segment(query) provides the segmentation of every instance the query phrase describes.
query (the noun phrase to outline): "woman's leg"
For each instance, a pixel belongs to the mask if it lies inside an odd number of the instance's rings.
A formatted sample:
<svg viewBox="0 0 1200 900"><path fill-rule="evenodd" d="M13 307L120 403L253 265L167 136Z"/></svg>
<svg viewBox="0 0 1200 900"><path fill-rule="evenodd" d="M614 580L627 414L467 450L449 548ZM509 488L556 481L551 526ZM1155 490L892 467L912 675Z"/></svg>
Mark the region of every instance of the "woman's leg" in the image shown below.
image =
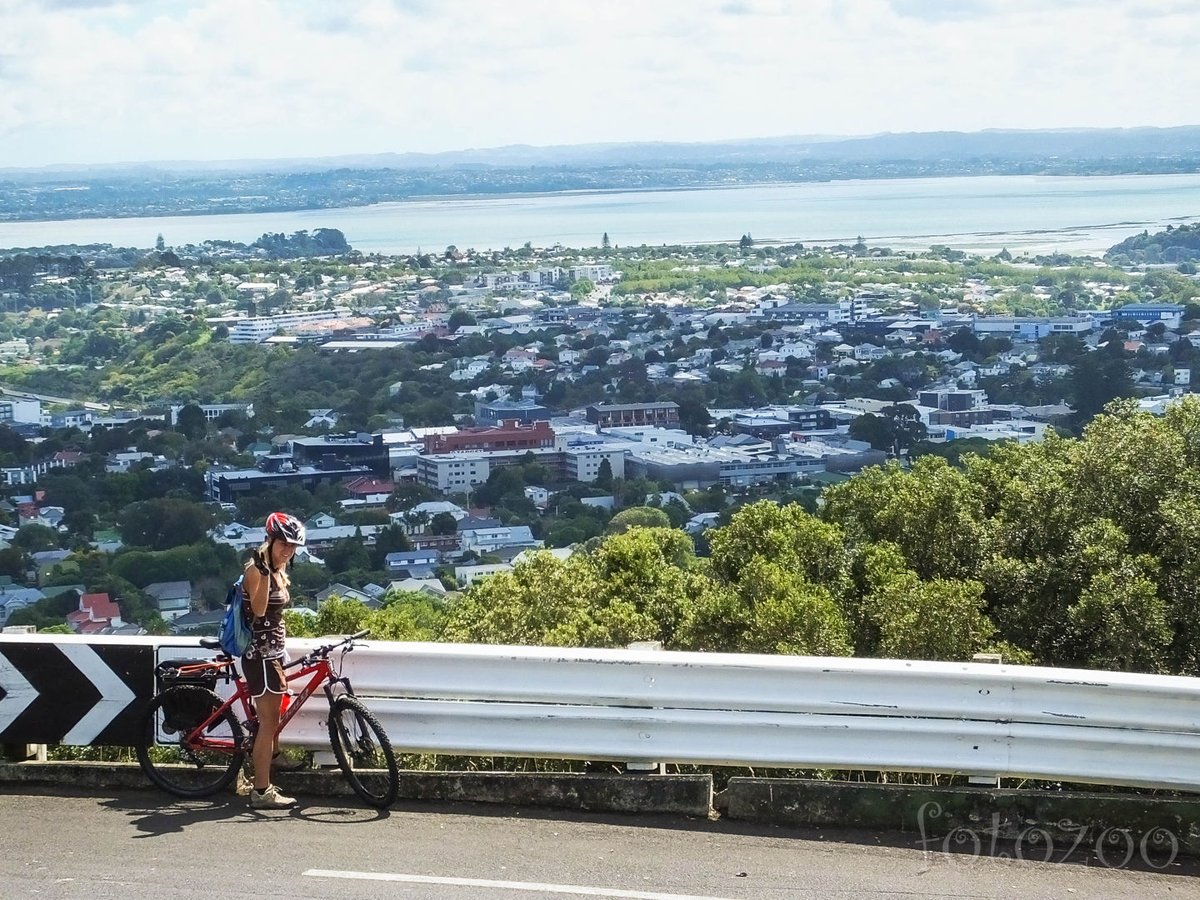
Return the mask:
<svg viewBox="0 0 1200 900"><path fill-rule="evenodd" d="M261 792L271 785L271 765L275 744L275 733L279 723L282 695L267 692L254 700L258 726L252 754L254 778L254 788Z"/></svg>

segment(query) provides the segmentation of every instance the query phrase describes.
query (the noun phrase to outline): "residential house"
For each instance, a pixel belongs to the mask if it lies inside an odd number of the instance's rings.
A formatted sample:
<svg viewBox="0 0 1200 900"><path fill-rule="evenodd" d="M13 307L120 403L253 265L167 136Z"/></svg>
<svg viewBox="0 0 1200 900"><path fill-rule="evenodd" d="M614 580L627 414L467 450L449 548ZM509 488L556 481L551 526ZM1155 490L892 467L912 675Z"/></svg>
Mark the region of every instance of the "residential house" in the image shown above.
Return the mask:
<svg viewBox="0 0 1200 900"><path fill-rule="evenodd" d="M0 627L4 626L12 614L19 610L32 606L45 596L41 590L12 584L9 578L7 583L0 586Z"/></svg>
<svg viewBox="0 0 1200 900"><path fill-rule="evenodd" d="M379 597L365 591L357 589L341 583L335 583L316 594L315 598L318 604L322 604L331 597L335 596L350 600L356 600L371 609L377 609L381 606Z"/></svg>
<svg viewBox="0 0 1200 900"><path fill-rule="evenodd" d="M224 609L217 609L205 611L190 612L171 620L168 624L168 630L173 634L217 635L224 616Z"/></svg>
<svg viewBox="0 0 1200 900"><path fill-rule="evenodd" d="M474 551L481 554L494 553L504 548L526 548L543 546L543 542L534 538L529 527L505 525L496 519L472 519L460 523L458 531L461 549Z"/></svg>
<svg viewBox="0 0 1200 900"><path fill-rule="evenodd" d="M308 429L332 429L336 427L340 415L332 409L309 409L307 411L310 417L303 426Z"/></svg>
<svg viewBox="0 0 1200 900"><path fill-rule="evenodd" d="M405 591L425 594L437 599L445 597L448 591L439 579L435 577L428 577L424 578L408 578L391 581L386 588L386 593L391 593L395 591Z"/></svg>
<svg viewBox="0 0 1200 900"><path fill-rule="evenodd" d="M191 611L192 599L192 586L190 581L172 581L150 583L143 588L143 592L155 600L160 614L164 620L169 622L182 616Z"/></svg>
<svg viewBox="0 0 1200 900"><path fill-rule="evenodd" d="M424 501L407 510L392 513L388 516L392 524L401 524L408 535L422 534L427 528L433 517L441 513L449 513L457 522L467 518L469 514L465 509L449 501Z"/></svg>
<svg viewBox="0 0 1200 900"><path fill-rule="evenodd" d="M49 551L41 551L29 554L36 571L39 586L47 574L61 562L73 555L71 550L53 550Z"/></svg>
<svg viewBox="0 0 1200 900"><path fill-rule="evenodd" d="M390 573L403 573L410 577L417 578L428 577L434 575L442 554L435 550L415 550L411 551L389 553L385 557L385 568Z"/></svg>
<svg viewBox="0 0 1200 900"><path fill-rule="evenodd" d="M456 566L454 570L456 579L461 586L468 587L480 579L495 574L511 571L513 567L508 564L496 563L498 564L487 564Z"/></svg>
<svg viewBox="0 0 1200 900"><path fill-rule="evenodd" d="M107 593L90 593L80 596L78 609L67 615L67 624L75 633L93 635L109 633L113 630L124 626L118 604L110 598Z"/></svg>
<svg viewBox="0 0 1200 900"><path fill-rule="evenodd" d="M110 454L105 465L106 472L113 473L127 472L144 460L152 461L156 458L151 453L133 450L128 450Z"/></svg>
<svg viewBox="0 0 1200 900"><path fill-rule="evenodd" d="M756 370L759 375L771 377L783 377L786 373L787 367L786 363L778 360L768 359L763 359L758 362L756 366Z"/></svg>

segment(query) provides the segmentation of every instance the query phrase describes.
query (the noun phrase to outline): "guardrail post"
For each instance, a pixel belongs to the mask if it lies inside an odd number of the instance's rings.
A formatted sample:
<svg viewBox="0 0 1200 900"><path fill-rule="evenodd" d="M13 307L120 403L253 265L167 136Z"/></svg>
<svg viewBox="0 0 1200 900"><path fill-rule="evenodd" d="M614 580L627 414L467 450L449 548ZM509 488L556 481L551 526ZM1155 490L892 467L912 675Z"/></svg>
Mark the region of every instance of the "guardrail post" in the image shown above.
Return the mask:
<svg viewBox="0 0 1200 900"><path fill-rule="evenodd" d="M996 775L973 775L968 777L968 783L973 786L985 787L997 790L1000 786L1000 777ZM975 653L972 658L973 662L999 665L1003 662L1001 653Z"/></svg>
<svg viewBox="0 0 1200 900"><path fill-rule="evenodd" d="M659 762L634 762L626 761L624 765L625 771L629 773L650 774L665 774L665 763ZM632 643L627 646L629 650L658 652L663 650L663 644L659 641L642 641Z"/></svg>

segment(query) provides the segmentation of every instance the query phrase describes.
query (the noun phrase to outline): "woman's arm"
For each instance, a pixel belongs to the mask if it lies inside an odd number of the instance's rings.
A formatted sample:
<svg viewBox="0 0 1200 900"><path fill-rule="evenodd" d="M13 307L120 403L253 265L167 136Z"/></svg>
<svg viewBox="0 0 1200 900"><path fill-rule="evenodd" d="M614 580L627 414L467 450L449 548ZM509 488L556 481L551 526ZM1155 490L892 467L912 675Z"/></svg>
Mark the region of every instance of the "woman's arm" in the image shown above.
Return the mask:
<svg viewBox="0 0 1200 900"><path fill-rule="evenodd" d="M243 586L244 592L250 602L252 612L255 618L265 615L268 605L270 576L261 574L251 561L245 568L243 579Z"/></svg>

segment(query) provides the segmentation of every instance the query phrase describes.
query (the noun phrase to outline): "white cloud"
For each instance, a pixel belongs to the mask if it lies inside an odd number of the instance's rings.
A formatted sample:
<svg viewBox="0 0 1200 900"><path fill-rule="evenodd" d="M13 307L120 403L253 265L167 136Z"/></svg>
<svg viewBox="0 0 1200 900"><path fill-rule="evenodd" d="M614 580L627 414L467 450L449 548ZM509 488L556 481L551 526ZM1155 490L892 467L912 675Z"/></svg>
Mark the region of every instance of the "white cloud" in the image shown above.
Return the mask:
<svg viewBox="0 0 1200 900"><path fill-rule="evenodd" d="M811 0L608 0L599 4L522 0L365 0L352 4L280 0L195 0L167 5L136 0L0 0L0 166L119 160L272 157L630 140L702 140L773 135L1018 127L1173 125L1195 121L1183 98L1200 96L1200 69L1191 50L1200 39L1200 6L1176 1L1065 0L1052 4L1031 0Z"/></svg>

